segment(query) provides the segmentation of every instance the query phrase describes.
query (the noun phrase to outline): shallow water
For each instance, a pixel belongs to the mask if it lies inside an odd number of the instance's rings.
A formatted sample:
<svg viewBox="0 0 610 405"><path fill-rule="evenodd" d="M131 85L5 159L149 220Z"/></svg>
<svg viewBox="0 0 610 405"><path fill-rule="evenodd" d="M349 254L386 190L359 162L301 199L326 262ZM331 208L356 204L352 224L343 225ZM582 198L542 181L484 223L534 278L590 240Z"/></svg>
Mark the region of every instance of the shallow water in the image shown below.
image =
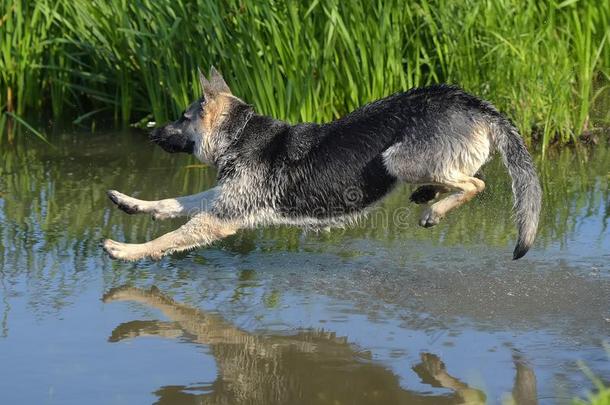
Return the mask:
<svg viewBox="0 0 610 405"><path fill-rule="evenodd" d="M365 221L349 229L307 234L289 227L242 232L211 247L153 262L130 264L109 261L98 246L102 237L140 242L176 228L182 221L156 222L146 216L129 216L114 208L104 194L110 188L147 199L196 193L214 184L214 171L185 156L167 155L147 142L142 134L76 134L53 139L56 149L30 139L14 147L1 146L0 172L0 404L34 404L243 403L269 404L452 403L501 403L513 397L519 403L563 403L593 387L578 364L582 361L603 380L610 381L610 360L604 345L610 334L610 149L564 150L539 165L545 193L540 235L530 254L516 262L510 260L516 234L510 215L511 200L509 180L499 161L493 161L482 171L488 187L482 196L456 211L434 229L416 227L420 207L408 204L409 186L400 187Z"/></svg>

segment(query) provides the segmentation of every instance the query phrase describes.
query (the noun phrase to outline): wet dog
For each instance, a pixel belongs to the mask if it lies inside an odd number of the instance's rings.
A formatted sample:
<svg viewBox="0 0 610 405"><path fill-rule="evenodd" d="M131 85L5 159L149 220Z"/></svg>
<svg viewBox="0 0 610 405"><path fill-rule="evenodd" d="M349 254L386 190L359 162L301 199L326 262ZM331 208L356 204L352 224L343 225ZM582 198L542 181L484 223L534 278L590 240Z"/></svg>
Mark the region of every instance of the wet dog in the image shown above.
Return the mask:
<svg viewBox="0 0 610 405"><path fill-rule="evenodd" d="M232 94L222 76L213 67L209 80L199 73L203 97L191 104L179 119L153 131L150 138L168 152L186 152L217 168L217 185L209 190L190 196L153 201L139 200L113 190L108 192L110 199L126 213L150 213L157 219L189 216L190 220L185 225L154 240L140 244L127 244L105 239L102 247L113 258L127 260L158 259L168 254L200 247L235 233L238 229L269 225L287 224L310 228L324 228L349 224L386 195L401 181L421 186L410 196L413 202L421 204L437 200L424 210L419 224L425 227L435 226L451 210L460 206L484 190L486 184L474 175L495 151L499 151L512 179L515 214L519 236L512 258L521 258L531 246L536 235L541 204L541 191L534 164L516 128L490 104L453 86L441 85L414 89L370 103L335 121L324 124L308 123L293 125L255 112L254 108Z"/></svg>

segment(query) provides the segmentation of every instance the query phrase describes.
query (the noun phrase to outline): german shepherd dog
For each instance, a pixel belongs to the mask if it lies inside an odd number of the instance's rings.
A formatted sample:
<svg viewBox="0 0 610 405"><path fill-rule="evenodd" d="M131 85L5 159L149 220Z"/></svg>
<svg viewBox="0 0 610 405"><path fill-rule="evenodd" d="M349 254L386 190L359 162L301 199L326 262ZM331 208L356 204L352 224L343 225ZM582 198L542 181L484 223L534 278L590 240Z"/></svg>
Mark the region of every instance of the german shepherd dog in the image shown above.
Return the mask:
<svg viewBox="0 0 610 405"><path fill-rule="evenodd" d="M270 117L257 114L252 106L233 95L222 76L213 67L208 81L199 71L203 97L192 103L179 119L153 131L150 138L169 153L186 152L217 168L217 186L198 194L155 201L139 200L113 190L108 191L109 198L121 209L129 214L150 213L156 220L187 215L191 219L178 229L146 243L128 244L106 239L102 247L112 258L133 261L145 258L159 259L168 254L204 246L235 233L240 228L285 224L311 228L323 228L347 225L393 190L399 181L420 185L411 196L411 201L420 204L436 201L424 209L419 224L424 227L435 226L451 210L465 203L484 190L486 183L474 176L495 150L499 151L511 177L518 236L512 259L522 258L534 242L541 206L541 190L533 162L516 128L494 106L453 86L443 85L412 89L368 104L339 119L325 124L307 123L292 125Z"/></svg>

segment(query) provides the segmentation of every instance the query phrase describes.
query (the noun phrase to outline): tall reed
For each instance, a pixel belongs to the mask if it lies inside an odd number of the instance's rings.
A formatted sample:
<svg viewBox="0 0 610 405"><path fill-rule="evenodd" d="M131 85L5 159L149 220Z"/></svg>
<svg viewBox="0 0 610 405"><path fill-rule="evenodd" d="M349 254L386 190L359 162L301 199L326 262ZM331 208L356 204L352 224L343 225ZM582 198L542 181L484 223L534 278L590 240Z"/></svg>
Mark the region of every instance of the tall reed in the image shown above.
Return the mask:
<svg viewBox="0 0 610 405"><path fill-rule="evenodd" d="M347 2L338 0L284 1L202 0L117 0L78 2L63 0L0 0L0 110L33 120L43 116L62 123L126 125L143 119L166 120L180 112L198 93L195 77L196 67L214 64L225 74L235 93L256 106L259 111L292 121L331 120L364 103L407 88L441 82L455 83L489 100L513 118L528 140L546 147L554 142L565 143L597 125L608 125L608 115L602 115L601 122L591 122L591 112L597 98L604 95L610 75L610 3L586 0L524 2L516 0L440 0Z"/></svg>

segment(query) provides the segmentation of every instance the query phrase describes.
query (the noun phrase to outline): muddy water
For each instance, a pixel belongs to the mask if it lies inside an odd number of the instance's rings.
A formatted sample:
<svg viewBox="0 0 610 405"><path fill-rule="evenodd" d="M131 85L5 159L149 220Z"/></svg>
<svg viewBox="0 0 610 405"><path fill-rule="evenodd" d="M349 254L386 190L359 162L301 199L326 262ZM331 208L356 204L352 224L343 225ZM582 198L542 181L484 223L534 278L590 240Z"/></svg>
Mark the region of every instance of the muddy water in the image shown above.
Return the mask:
<svg viewBox="0 0 610 405"><path fill-rule="evenodd" d="M488 187L483 195L457 211L434 229L416 227L420 207L407 204L410 188L401 187L365 221L350 229L306 234L289 227L242 232L211 247L153 262L115 263L103 256L98 244L103 237L140 242L176 228L182 221L156 222L145 216L128 216L113 208L103 192L111 188L147 199L196 193L213 185L215 172L187 157L166 155L137 134L76 134L53 138L55 149L31 139L0 151L0 404L114 404L253 403L257 404L490 403L566 403L593 387L578 365L582 362L603 379L610 380L610 360L604 344L610 337L610 149L566 150L539 164L545 195L540 235L532 251L522 261L510 261L516 234L510 216L511 199L509 180L499 161L492 161L483 172Z"/></svg>

